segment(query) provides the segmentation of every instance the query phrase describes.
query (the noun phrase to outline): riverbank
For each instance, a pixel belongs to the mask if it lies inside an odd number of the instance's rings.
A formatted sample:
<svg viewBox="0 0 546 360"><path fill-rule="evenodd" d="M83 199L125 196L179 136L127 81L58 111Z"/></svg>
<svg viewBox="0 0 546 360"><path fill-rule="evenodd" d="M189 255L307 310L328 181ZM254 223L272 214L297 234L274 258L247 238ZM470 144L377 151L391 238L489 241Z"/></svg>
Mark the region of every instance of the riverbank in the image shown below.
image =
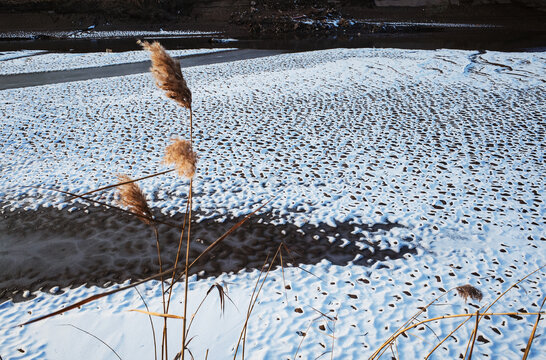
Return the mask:
<svg viewBox="0 0 546 360"><path fill-rule="evenodd" d="M51 37L55 33L126 31L187 31L220 33L227 37L237 38L276 39L287 36L308 37L352 37L361 35L383 33L420 32L432 28L442 31L447 28L479 26L498 27L520 32L539 31L546 31L546 12L523 6L513 5L441 6L429 7L372 7L368 4L359 5L338 3L326 3L316 7L308 5L274 6L265 2L255 1L217 4L194 5L191 9L165 13L161 16L137 16L125 10L107 11L97 8L87 11L78 10L74 7L64 9L46 8L38 12L31 7L16 8L0 7L0 34L27 32L43 38ZM142 9L142 14L154 14L148 10Z"/></svg>

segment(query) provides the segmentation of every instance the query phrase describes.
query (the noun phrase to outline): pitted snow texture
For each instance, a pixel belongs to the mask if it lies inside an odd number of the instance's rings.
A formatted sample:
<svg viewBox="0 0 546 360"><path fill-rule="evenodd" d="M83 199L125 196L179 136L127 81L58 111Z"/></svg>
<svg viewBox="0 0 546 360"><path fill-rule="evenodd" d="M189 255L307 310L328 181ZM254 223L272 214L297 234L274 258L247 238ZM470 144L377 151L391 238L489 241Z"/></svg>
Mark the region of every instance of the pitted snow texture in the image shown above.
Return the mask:
<svg viewBox="0 0 546 360"><path fill-rule="evenodd" d="M303 359L329 356L333 347L334 358L366 358L418 309L446 290L469 283L483 290L483 303L465 303L451 293L443 299L447 305L432 307L422 318L451 313L470 313L491 302L520 278L546 263L544 234L545 60L544 53L485 53L447 50L423 51L362 49L321 51L185 69L184 74L194 95L194 135L200 158L193 205L203 218L226 218L246 213L255 203L275 197L265 210L280 223L311 224L374 224L388 220L407 226L365 235L379 249L399 248L411 239L417 245L417 253L367 266L334 266L328 261L298 269L271 272L248 326L247 357L268 359L293 358L302 340L298 356ZM115 181L115 174L125 172L139 177L165 168L159 163L171 135L188 136L187 114L154 89L150 75L131 76L0 92L2 125L1 194L8 202L3 215L9 216L11 208L56 204L55 193L17 186L38 184L73 191L86 191ZM34 327L1 330L2 350L14 358L33 358L34 354L63 354L60 358L82 358L79 352L94 339L67 346L66 338L74 339L77 335L53 336L63 322L78 325L104 339L126 358L136 358L153 348L146 317L123 311L144 306L137 294L127 292ZM231 359L258 273L248 272L199 281L191 280L190 313L215 281L228 285L237 309L228 302L225 318L218 316L218 299L210 300L191 333L199 335L190 343L196 358L203 358L208 347L213 358ZM510 359L521 357L536 317L497 317L482 320L474 353L481 358ZM39 293L33 302L0 304L3 320L10 326L46 313L98 290L79 288L57 297ZM153 205L167 214L183 213L187 183L170 175L141 182ZM420 327L398 342L398 349L408 360L424 356L459 323L441 321ZM545 293L544 272L540 270L496 304L493 311L536 311ZM465 350L472 325L464 327L436 351L435 359L458 358ZM160 309L159 285L150 284L144 292L153 312ZM530 358L539 359L546 346L540 327ZM178 300L171 311L180 315L181 306ZM101 347L99 358L113 355ZM314 308L336 320L325 320ZM285 298L283 277L289 287ZM102 200L113 200L110 192Z"/></svg>
<svg viewBox="0 0 546 360"><path fill-rule="evenodd" d="M467 225L478 232L488 226L518 226L523 232L544 223L544 201L545 68L544 53L484 53L445 50L435 51L379 50L365 49L312 52L185 69L184 74L194 95L194 136L200 158L195 186L195 208L211 217L230 213L236 217L249 211L257 201L274 197L267 209L298 223L348 221L371 224L389 220L420 226L430 221L441 227L448 222ZM160 164L171 135L188 137L188 114L155 90L150 74L123 77L2 91L2 166L4 175L0 193L13 201L14 206L48 204L53 198L36 196L44 192L17 186L38 185L82 192L113 182L118 172L140 177L166 168ZM170 175L143 182L144 189L166 214L184 212L186 183Z"/></svg>

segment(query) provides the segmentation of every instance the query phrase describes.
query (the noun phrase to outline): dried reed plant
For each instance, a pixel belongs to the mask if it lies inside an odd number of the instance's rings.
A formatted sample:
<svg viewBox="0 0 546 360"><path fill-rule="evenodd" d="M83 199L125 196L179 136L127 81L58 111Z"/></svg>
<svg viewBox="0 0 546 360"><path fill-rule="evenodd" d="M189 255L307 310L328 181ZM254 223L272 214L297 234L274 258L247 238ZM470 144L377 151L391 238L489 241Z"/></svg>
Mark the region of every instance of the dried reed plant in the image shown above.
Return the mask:
<svg viewBox="0 0 546 360"><path fill-rule="evenodd" d="M163 46L156 42L151 43L138 41L138 43L145 49L149 51L151 56L152 66L150 69L156 81L157 86L164 91L167 97L174 100L181 106L188 109L190 113L189 119L190 141L173 139L173 143L166 148L165 162L174 164L179 175L187 177L190 179L187 204L187 209L181 233L179 247L175 262L176 267L180 256L184 234L187 225L187 235L185 267L184 275L185 280L184 306L182 340L182 348L180 352L181 359L184 360L186 346L187 312L187 300L189 288L188 283L189 256L190 246L192 212L192 199L193 179L197 158L192 148L193 140L193 113L191 107L192 95L182 74L179 62L168 55ZM168 301L164 310L165 314L169 308L172 292L172 285L169 290ZM165 322L164 341L166 348L166 324ZM168 354L165 348L165 358L168 359Z"/></svg>
<svg viewBox="0 0 546 360"><path fill-rule="evenodd" d="M120 182L125 184L118 187L119 195L119 204L127 208L137 216L138 216L141 221L148 225L154 225L153 216L144 194L138 185L132 181L130 177L126 175L119 175L118 179Z"/></svg>
<svg viewBox="0 0 546 360"><path fill-rule="evenodd" d="M155 236L159 267L159 273L163 273L163 268L160 243L159 238L158 228L144 194L138 185L132 181L130 177L126 175L119 175L118 179L121 184L118 188L119 194L119 202L124 206L128 208L146 224L153 227ZM165 353L165 359L168 355L167 348L167 322L165 317L164 321L162 345L162 360ZM164 279L162 275L160 278L162 290L163 313L167 313L164 285Z"/></svg>
<svg viewBox="0 0 546 360"><path fill-rule="evenodd" d="M457 292L460 297L467 301L468 297L474 300L481 301L483 297L483 295L481 291L475 287L469 284L465 284L467 285L460 286L455 288Z"/></svg>
<svg viewBox="0 0 546 360"><path fill-rule="evenodd" d="M186 140L171 138L172 144L166 147L164 161L165 163L174 165L177 172L181 177L193 178L196 170L197 156L192 147L191 142Z"/></svg>
<svg viewBox="0 0 546 360"><path fill-rule="evenodd" d="M192 95L182 74L179 62L168 55L162 45L157 42L150 43L146 41L137 41L144 49L149 51L151 56L152 66L150 69L156 81L157 86L161 89L164 90L167 97L172 99L185 108L191 109Z"/></svg>

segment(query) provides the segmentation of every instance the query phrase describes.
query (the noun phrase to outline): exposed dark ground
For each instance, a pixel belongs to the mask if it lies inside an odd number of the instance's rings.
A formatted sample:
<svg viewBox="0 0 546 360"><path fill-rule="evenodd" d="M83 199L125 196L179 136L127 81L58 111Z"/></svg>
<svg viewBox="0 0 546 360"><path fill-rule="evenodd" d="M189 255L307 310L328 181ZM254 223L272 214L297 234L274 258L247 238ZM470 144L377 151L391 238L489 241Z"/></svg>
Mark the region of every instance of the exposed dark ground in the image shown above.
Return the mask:
<svg viewBox="0 0 546 360"><path fill-rule="evenodd" d="M351 1L303 0L299 1L267 0L246 1L242 0L186 1L182 2L149 0L133 1L118 1L114 0L90 1L0 0L0 33L23 31L45 32L52 31L80 31L94 25L94 31L118 30L192 30L221 32L223 36L246 40L261 40L262 46L280 48L297 45L286 43L295 40L331 40L328 44L323 43L315 44L314 48L345 46L394 46L411 47L416 42L418 47L425 47L427 41L417 40L425 38L435 47L450 47L467 48L475 37L478 45L472 48L487 48L487 43L493 43L493 48L502 50L502 40L512 43L522 42L531 47L544 46L546 42L546 11L515 4L506 5L413 7L374 7L372 1ZM387 22L480 24L493 25L495 29L480 29L433 27L415 24L407 26L393 25ZM13 45L26 48L32 48L32 43L27 42ZM13 50L8 47L0 40L0 50ZM258 46L251 42L242 44L243 48ZM331 21L339 21L339 27L332 26ZM49 39L50 35L43 35L39 39ZM277 45L266 45L275 41ZM470 1L461 1L464 5Z"/></svg>

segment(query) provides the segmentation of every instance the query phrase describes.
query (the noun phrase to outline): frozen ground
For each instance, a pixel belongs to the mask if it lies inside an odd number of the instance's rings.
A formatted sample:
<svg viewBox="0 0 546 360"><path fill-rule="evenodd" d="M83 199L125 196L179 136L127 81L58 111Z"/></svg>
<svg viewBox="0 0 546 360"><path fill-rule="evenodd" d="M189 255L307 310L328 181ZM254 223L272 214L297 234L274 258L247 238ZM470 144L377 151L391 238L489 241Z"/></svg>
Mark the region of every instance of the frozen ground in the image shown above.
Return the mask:
<svg viewBox="0 0 546 360"><path fill-rule="evenodd" d="M385 49L339 49L188 68L183 71L193 92L195 138L201 161L194 187L199 220L224 219L246 213L261 201L275 198L263 211L277 224L350 225L363 237L354 243L360 247L400 250L405 245L417 251L395 260L385 259L367 267L350 263L342 267L325 261L303 266L319 278L294 267L284 272L290 288L285 299L280 269L271 274L250 322L247 352L254 359L292 358L302 338L301 359L315 358L334 349L335 359L364 358L422 305L452 287L469 283L480 288L485 296L480 306L489 302L518 279L546 263L544 189L546 53L508 53L447 50L429 51ZM0 194L4 201L4 216L21 207L31 211L43 205L69 209L54 192L19 187L36 184L80 193L115 181L118 172L140 177L167 168L160 161L171 136L187 137L187 115L155 90L150 74L139 75L1 91L0 106L2 148ZM34 301L1 304L2 359L51 358L65 359L82 358L92 348L98 359L113 357L106 347L65 323L78 326L104 340L125 358L153 357L147 316L124 311L144 307L134 291L116 295L57 318L23 328L8 328L100 290L77 288L56 296L38 292ZM210 298L191 332L197 336L190 345L197 359L210 347L209 358L230 359L257 274L255 270L192 282L192 297L196 303L214 282L226 283L238 310L228 301L225 315L220 318L217 298ZM535 318L496 317L482 322L475 352L482 358L520 359ZM142 182L153 206L169 216L184 211L186 183L170 175ZM496 311L536 311L545 293L544 272L539 272L492 307ZM424 355L459 322L448 320L420 328L398 344L398 352L409 360ZM436 359L457 358L465 349L471 326L467 326L437 350ZM444 298L449 305L433 307L428 315L475 312L478 306L450 294ZM530 358L537 359L546 351L545 327L541 322ZM141 288L152 310L160 311L157 282ZM373 233L362 232L361 227L389 221L405 226ZM318 314L313 308L337 318L335 325ZM347 240L333 236L327 240L347 247ZM112 202L112 193L102 198Z"/></svg>
<svg viewBox="0 0 546 360"><path fill-rule="evenodd" d="M153 37L153 39L175 37L196 37L212 35L217 35L218 32L183 31L179 30L144 31L98 31L94 30L94 26L91 26L87 29L75 31L21 31L0 33L0 38L24 38L33 39L43 37L78 39L97 39L120 38L143 37Z"/></svg>
<svg viewBox="0 0 546 360"><path fill-rule="evenodd" d="M50 53L42 54L38 51L16 51L12 52L4 52L0 54L0 75L64 70L84 68L145 61L149 59L149 54L144 51L133 51L114 53L72 53L68 54L64 53ZM178 57L224 51L233 49L205 49L174 50L170 52L172 56Z"/></svg>

